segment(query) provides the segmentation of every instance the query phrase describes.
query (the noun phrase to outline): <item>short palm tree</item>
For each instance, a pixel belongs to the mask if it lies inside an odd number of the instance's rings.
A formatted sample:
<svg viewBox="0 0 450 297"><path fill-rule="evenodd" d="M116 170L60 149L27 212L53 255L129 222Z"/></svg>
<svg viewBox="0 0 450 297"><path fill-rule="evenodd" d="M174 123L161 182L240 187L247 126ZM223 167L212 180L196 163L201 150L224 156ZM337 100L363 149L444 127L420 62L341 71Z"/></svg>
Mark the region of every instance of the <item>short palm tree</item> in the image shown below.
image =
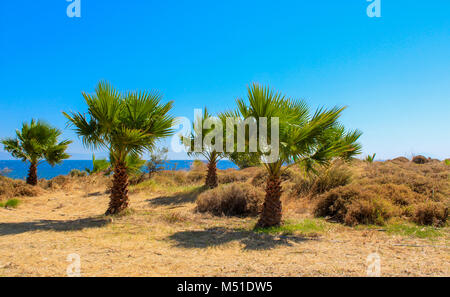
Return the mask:
<svg viewBox="0 0 450 297"><path fill-rule="evenodd" d="M192 131L190 135L181 137L182 142L188 149L188 156L203 156L207 161L207 172L205 184L206 188L216 188L218 185L217 168L217 164L223 157L223 149L217 150L215 146L215 138L210 134L214 133L214 120L205 107L203 114L198 116L197 117L194 122ZM210 121L211 125L205 125L205 121ZM211 141L205 141L207 137L212 138ZM218 118L216 123L220 123ZM206 129L205 126L211 126Z"/></svg>
<svg viewBox="0 0 450 297"><path fill-rule="evenodd" d="M311 114L306 102L293 100L254 83L248 90L248 104L241 99L237 100L237 110L221 114L220 118L233 117L239 117L243 120L253 117L259 124L262 118L266 118L268 123L267 143L272 143L270 128L272 120L278 117L279 125L279 159L269 162L264 162L266 151L261 149L262 145L258 144L258 150L261 157L261 162L269 174L266 187L266 195L263 209L257 227L268 227L281 225L282 207L280 198L282 193L281 182L281 173L287 168L294 165L300 165L307 171L314 170L318 166L327 166L334 158L340 158L348 160L360 153L361 147L357 142L361 134L358 130L346 132L343 126L338 123L338 119L344 108L318 109L315 113Z"/></svg>
<svg viewBox="0 0 450 297"><path fill-rule="evenodd" d="M169 113L172 107L172 102L161 104L162 97L158 93L136 92L120 93L106 82L100 82L93 95L82 93L88 107L88 114L76 113L63 113L69 121L69 125L73 126L86 147L94 149L103 148L109 150L114 172L109 207L105 215L118 214L127 208L129 203L128 194L128 175L127 160L132 156L142 155L146 151L151 151L159 138L167 137L173 134L172 128L174 119Z"/></svg>
<svg viewBox="0 0 450 297"><path fill-rule="evenodd" d="M71 141L67 140L58 142L58 138L61 136L62 132L59 130L42 121L37 121L33 119L30 123L23 123L21 131L17 130L16 133L16 138L8 138L1 141L5 150L12 154L13 157L20 159L24 162L29 162L30 164L27 180L27 184L35 186L38 180L37 171L37 167L41 162L45 161L52 166L60 163L71 156L65 153Z"/></svg>

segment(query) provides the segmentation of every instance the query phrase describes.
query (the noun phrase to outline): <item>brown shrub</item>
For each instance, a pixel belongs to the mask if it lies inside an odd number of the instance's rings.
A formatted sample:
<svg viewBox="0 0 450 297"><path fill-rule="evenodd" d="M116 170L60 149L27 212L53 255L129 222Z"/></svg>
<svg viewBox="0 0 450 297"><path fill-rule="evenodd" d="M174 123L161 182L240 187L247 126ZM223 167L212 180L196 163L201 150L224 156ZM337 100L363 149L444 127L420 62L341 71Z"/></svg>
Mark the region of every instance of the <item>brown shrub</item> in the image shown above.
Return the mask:
<svg viewBox="0 0 450 297"><path fill-rule="evenodd" d="M430 162L430 160L423 156L420 155L418 156L413 157L412 162L416 164L425 164L429 162Z"/></svg>
<svg viewBox="0 0 450 297"><path fill-rule="evenodd" d="M233 183L235 184L223 185L215 189L209 190L199 195L196 202L198 211L203 213L208 212L218 216L222 215L231 216L242 216L246 215L251 216L256 216L260 212L264 199L264 192L256 188L249 184L243 183Z"/></svg>
<svg viewBox="0 0 450 297"><path fill-rule="evenodd" d="M371 184L378 185L394 184L399 185L404 185L408 187L413 191L425 197L434 201L444 201L450 197L450 168L440 163L429 163L422 165L418 165L414 163L377 162L366 168L362 171L359 177L355 182L361 185L367 185Z"/></svg>
<svg viewBox="0 0 450 297"><path fill-rule="evenodd" d="M61 176L57 176L52 179L48 180L43 179L39 180L39 186L40 186L45 189L53 190L68 189L72 186L73 186L74 182L75 179L70 177L71 176L67 176L59 175Z"/></svg>
<svg viewBox="0 0 450 297"><path fill-rule="evenodd" d="M0 177L0 198L25 197L33 197L38 196L41 192L43 190L38 187L34 187L27 184L21 180L16 180L1 176Z"/></svg>
<svg viewBox="0 0 450 297"><path fill-rule="evenodd" d="M336 188L320 196L314 211L315 216L322 217L330 217L335 220L349 225L364 224L372 224L383 225L386 220L394 216L398 216L405 212L400 207L395 205L388 197L383 197L379 195L383 190L372 187L361 187L354 184Z"/></svg>
<svg viewBox="0 0 450 297"><path fill-rule="evenodd" d="M189 171L186 177L188 182L193 183L198 183L202 181L206 178L206 171Z"/></svg>
<svg viewBox="0 0 450 297"><path fill-rule="evenodd" d="M413 217L413 221L421 225L429 225L438 227L442 227L446 224L449 214L449 208L442 203L430 202L425 202L427 203L418 204L415 209L415 212Z"/></svg>
<svg viewBox="0 0 450 297"><path fill-rule="evenodd" d="M406 206L414 204L426 200L426 197L414 192L410 188L405 185L386 184L381 186L377 185L371 185L367 186L368 189L379 196L384 198L389 199L395 204L401 206Z"/></svg>
<svg viewBox="0 0 450 297"><path fill-rule="evenodd" d="M407 158L402 156L403 157L398 157L392 160L393 162L404 163L408 163L411 161Z"/></svg>

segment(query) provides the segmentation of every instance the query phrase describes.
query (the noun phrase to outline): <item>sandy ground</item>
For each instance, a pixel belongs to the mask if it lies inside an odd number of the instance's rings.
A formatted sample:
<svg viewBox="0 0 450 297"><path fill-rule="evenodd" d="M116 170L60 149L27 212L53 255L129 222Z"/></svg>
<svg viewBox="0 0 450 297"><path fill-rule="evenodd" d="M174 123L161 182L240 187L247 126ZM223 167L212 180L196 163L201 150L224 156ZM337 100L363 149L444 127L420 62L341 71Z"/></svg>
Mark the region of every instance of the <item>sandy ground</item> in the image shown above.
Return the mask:
<svg viewBox="0 0 450 297"><path fill-rule="evenodd" d="M374 252L380 256L381 276L450 276L450 246L447 237L431 241L387 234L376 230L357 230L337 225L318 237L278 236L255 233L249 230L255 219L219 218L193 213L195 195L162 196L140 193L131 195L131 205L133 212L127 216L111 219L102 216L108 205L108 196L101 192L86 193L81 190L66 194L62 192L47 193L39 197L23 199L23 203L16 209L0 209L0 276L67 276L68 254L80 254L82 276L367 276L367 257Z"/></svg>

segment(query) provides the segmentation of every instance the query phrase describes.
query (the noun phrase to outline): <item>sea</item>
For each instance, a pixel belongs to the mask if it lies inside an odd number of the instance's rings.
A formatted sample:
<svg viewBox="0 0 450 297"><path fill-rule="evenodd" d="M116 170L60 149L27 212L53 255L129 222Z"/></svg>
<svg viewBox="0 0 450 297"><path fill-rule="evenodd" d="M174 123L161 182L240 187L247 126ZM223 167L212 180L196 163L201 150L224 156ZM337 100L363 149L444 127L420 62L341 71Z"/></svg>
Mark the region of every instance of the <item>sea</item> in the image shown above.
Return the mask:
<svg viewBox="0 0 450 297"><path fill-rule="evenodd" d="M60 164L53 167L48 164L49 163L44 162L38 165L38 178L51 179L57 176L69 174L71 170L76 169L83 171L87 168L91 170L93 166L91 160L65 160ZM27 173L28 173L29 163L23 162L19 160L0 160L0 174L15 179L26 179ZM193 160L168 160L163 165L165 170L188 170L192 167ZM223 170L233 168L237 169L238 167L232 162L228 160L220 160L218 164L217 168Z"/></svg>

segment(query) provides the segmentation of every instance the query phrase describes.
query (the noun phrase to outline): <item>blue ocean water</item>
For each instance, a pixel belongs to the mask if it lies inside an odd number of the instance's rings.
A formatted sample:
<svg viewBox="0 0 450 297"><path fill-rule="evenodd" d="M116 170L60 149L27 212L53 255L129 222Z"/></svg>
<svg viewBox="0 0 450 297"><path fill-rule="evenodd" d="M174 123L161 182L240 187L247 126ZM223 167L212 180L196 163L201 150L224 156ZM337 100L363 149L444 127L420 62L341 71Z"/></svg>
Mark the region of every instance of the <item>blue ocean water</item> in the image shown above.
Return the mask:
<svg viewBox="0 0 450 297"><path fill-rule="evenodd" d="M67 175L72 169L85 170L85 168L92 169L92 160L67 160L58 165L52 167L48 164L44 162L38 166L38 177L48 179L61 175ZM18 160L0 160L0 170L5 176L16 179L25 179L28 173L29 163L25 163ZM164 166L166 170L188 170L194 161L188 160L171 160L166 162ZM233 162L226 160L221 160L218 164L217 168L223 170L237 167Z"/></svg>

